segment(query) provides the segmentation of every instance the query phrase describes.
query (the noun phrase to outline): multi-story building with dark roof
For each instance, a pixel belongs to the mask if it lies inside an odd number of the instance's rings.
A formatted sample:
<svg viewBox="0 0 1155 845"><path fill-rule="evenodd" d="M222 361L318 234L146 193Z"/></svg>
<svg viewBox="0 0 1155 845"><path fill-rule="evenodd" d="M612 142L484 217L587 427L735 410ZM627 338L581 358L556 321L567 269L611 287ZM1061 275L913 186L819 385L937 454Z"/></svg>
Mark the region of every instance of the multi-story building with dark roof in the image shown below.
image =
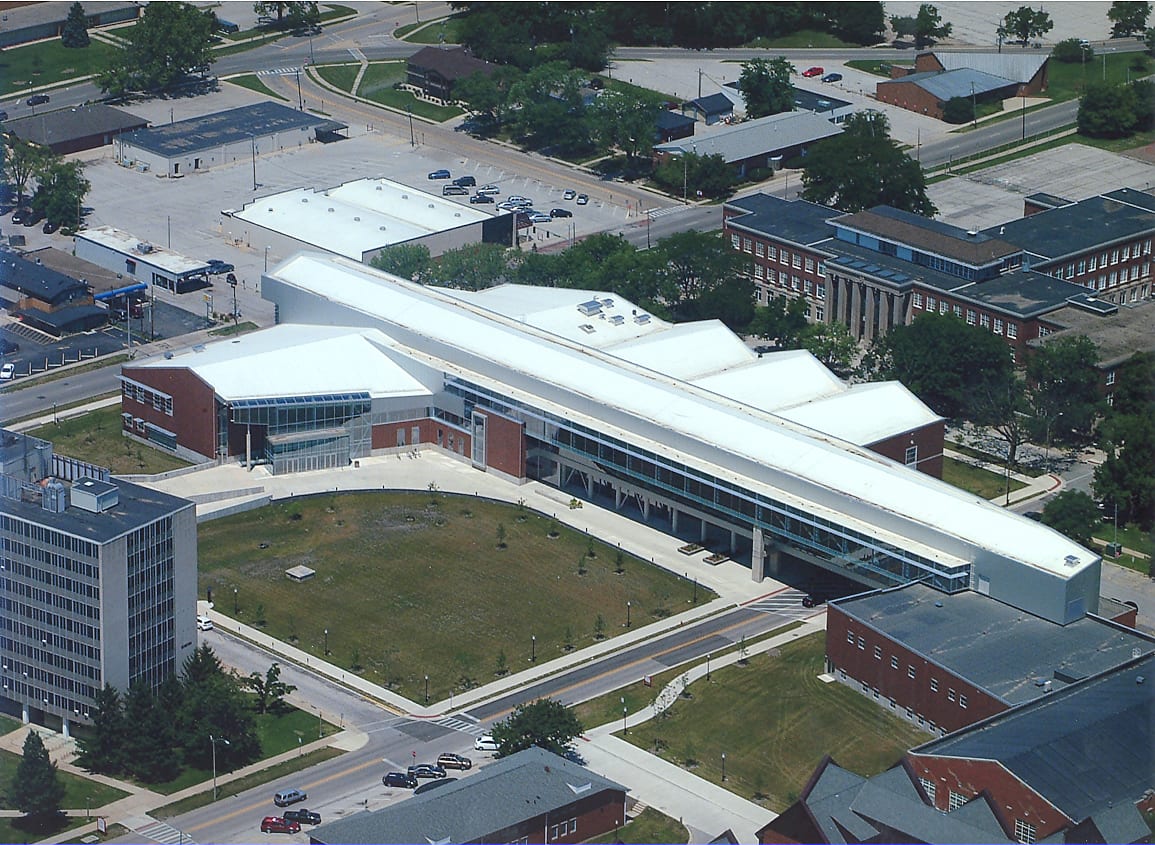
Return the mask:
<svg viewBox="0 0 1155 845"><path fill-rule="evenodd" d="M194 503L111 477L107 470L54 454L51 442L0 429L0 678L3 699L20 707L24 721L59 722L66 735L72 722L86 722L98 691L107 683L125 692L137 680L154 686L175 673L195 648L196 534Z"/></svg>
<svg viewBox="0 0 1155 845"><path fill-rule="evenodd" d="M1155 232L1155 198L1127 188L1077 203L1048 202L1028 217L983 231L967 230L885 206L847 214L799 200L788 201L763 194L732 200L724 208L723 230L733 248L750 257L749 273L761 304L773 296L805 297L812 322L842 322L857 339L873 340L927 312L950 313L1005 338L1021 362L1030 343L1063 327L1048 315L1075 309L1102 317L1116 312L1119 304L1140 302L1152 296L1150 248Z"/></svg>
<svg viewBox="0 0 1155 845"><path fill-rule="evenodd" d="M357 813L311 830L310 842L334 845L362 845L385 842L453 842L572 843L590 840L615 830L625 823L626 788L556 754L534 747L493 762L467 778L445 784L378 811Z"/></svg>
<svg viewBox="0 0 1155 845"><path fill-rule="evenodd" d="M1138 654L1155 654L1155 639L1100 617L1089 615L1061 626L981 594L989 589L980 577L976 591L947 595L918 583L834 601L828 606L826 656L827 668L836 678L928 731L946 734L1124 663Z"/></svg>

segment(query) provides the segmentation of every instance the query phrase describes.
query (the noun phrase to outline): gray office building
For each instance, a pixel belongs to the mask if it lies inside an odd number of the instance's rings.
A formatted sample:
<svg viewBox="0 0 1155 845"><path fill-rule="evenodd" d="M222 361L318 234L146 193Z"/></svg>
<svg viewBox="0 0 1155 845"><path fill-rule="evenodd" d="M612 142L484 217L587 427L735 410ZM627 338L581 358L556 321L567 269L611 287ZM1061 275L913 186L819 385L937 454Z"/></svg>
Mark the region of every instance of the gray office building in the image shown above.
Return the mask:
<svg viewBox="0 0 1155 845"><path fill-rule="evenodd" d="M197 541L194 503L114 478L106 469L55 454L49 441L0 430L0 678L3 708L21 714L23 720L59 725L66 736L71 722L86 722L97 692L108 682L123 692L139 679L154 686L177 671L196 646L195 620Z"/></svg>

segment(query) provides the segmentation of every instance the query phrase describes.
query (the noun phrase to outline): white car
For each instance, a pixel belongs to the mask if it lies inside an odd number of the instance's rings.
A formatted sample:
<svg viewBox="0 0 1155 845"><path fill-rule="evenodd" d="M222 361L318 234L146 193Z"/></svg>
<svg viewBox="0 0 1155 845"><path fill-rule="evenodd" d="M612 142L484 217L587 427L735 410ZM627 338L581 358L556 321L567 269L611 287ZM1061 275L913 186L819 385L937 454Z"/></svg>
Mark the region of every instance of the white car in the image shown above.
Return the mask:
<svg viewBox="0 0 1155 845"><path fill-rule="evenodd" d="M528 216L531 223L536 224L550 223L554 219L548 214L537 211L529 211Z"/></svg>
<svg viewBox="0 0 1155 845"><path fill-rule="evenodd" d="M491 735L487 734L479 737L475 740L475 751L482 752L494 752L498 751L498 744Z"/></svg>
<svg viewBox="0 0 1155 845"><path fill-rule="evenodd" d="M487 184L476 189L476 194L485 195L499 195L501 192L499 186L492 184Z"/></svg>
<svg viewBox="0 0 1155 845"><path fill-rule="evenodd" d="M206 615L197 615L196 621L197 629L200 631L209 631L215 629L211 618Z"/></svg>
<svg viewBox="0 0 1155 845"><path fill-rule="evenodd" d="M4 363L0 368L0 380L12 380L15 376L15 368L13 363Z"/></svg>

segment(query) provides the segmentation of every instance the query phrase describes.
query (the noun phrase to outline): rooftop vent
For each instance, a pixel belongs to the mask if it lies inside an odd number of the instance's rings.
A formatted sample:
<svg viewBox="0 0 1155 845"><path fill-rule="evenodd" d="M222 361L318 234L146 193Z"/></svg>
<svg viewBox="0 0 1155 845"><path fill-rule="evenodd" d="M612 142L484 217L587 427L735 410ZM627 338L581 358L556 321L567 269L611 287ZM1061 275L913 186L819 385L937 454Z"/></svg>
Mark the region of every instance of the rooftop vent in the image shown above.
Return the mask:
<svg viewBox="0 0 1155 845"><path fill-rule="evenodd" d="M356 216L353 218L355 222L360 222L361 218L358 216Z"/></svg>
<svg viewBox="0 0 1155 845"><path fill-rule="evenodd" d="M138 252L144 254L148 254L152 252L153 248L151 244L146 242L141 242L137 244L136 248Z"/></svg>
<svg viewBox="0 0 1155 845"><path fill-rule="evenodd" d="M1067 555L1064 559L1066 566L1071 567L1076 566L1079 562L1078 556L1072 555Z"/></svg>
<svg viewBox="0 0 1155 845"><path fill-rule="evenodd" d="M270 207L267 209L269 213L272 213L274 211L273 207Z"/></svg>
<svg viewBox="0 0 1155 845"><path fill-rule="evenodd" d="M327 211L330 213L332 213L334 212L334 208L332 207L328 207Z"/></svg>
<svg viewBox="0 0 1155 845"><path fill-rule="evenodd" d="M583 331L588 334L592 334L596 331L593 325L589 324L583 324L578 327Z"/></svg>
<svg viewBox="0 0 1155 845"><path fill-rule="evenodd" d="M407 199L409 198L408 194L402 194L401 197L401 199Z"/></svg>
<svg viewBox="0 0 1155 845"><path fill-rule="evenodd" d="M618 326L623 325L625 321L625 317L622 315L614 315L608 319L612 324Z"/></svg>
<svg viewBox="0 0 1155 845"><path fill-rule="evenodd" d="M972 238L977 237L978 231L974 228L967 230L967 236Z"/></svg>
<svg viewBox="0 0 1155 845"><path fill-rule="evenodd" d="M310 200L306 197L304 198L302 198L301 201L303 203L308 203L309 201Z"/></svg>
<svg viewBox="0 0 1155 845"><path fill-rule="evenodd" d="M934 606L938 608L942 608L944 606L942 601L936 601Z"/></svg>
<svg viewBox="0 0 1155 845"><path fill-rule="evenodd" d="M578 304L577 309L583 316L592 316L601 312L601 303L596 299Z"/></svg>
<svg viewBox="0 0 1155 845"><path fill-rule="evenodd" d="M375 189L375 190L380 191L384 190L383 189L383 187L381 185L377 185Z"/></svg>
<svg viewBox="0 0 1155 845"><path fill-rule="evenodd" d="M650 315L645 313L635 314L633 318L636 324L642 325L647 324L650 320Z"/></svg>

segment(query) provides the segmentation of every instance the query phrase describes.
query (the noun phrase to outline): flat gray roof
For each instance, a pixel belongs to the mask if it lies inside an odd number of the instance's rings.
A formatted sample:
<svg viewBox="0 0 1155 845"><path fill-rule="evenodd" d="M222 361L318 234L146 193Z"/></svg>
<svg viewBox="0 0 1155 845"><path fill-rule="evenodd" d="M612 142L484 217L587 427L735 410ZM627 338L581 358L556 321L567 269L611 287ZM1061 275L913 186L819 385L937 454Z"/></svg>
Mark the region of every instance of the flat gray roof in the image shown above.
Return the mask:
<svg viewBox="0 0 1155 845"><path fill-rule="evenodd" d="M1155 235L1155 197L1134 189L1123 189L1067 205L1046 210L990 228L986 232L1018 246L1032 254L1050 260L1076 255L1103 246L1136 238Z"/></svg>
<svg viewBox="0 0 1155 845"><path fill-rule="evenodd" d="M894 640L1010 704L1024 703L1045 694L1036 681L1049 680L1055 689L1119 666L1131 659L1136 648L1142 653L1155 653L1155 639L1089 616L1061 626L972 591L947 595L919 583L831 602L851 619Z"/></svg>
<svg viewBox="0 0 1155 845"><path fill-rule="evenodd" d="M43 112L33 115L5 121L4 128L23 140L46 146L63 143L92 136L142 129L148 125L148 120L104 104L91 104L76 107Z"/></svg>

